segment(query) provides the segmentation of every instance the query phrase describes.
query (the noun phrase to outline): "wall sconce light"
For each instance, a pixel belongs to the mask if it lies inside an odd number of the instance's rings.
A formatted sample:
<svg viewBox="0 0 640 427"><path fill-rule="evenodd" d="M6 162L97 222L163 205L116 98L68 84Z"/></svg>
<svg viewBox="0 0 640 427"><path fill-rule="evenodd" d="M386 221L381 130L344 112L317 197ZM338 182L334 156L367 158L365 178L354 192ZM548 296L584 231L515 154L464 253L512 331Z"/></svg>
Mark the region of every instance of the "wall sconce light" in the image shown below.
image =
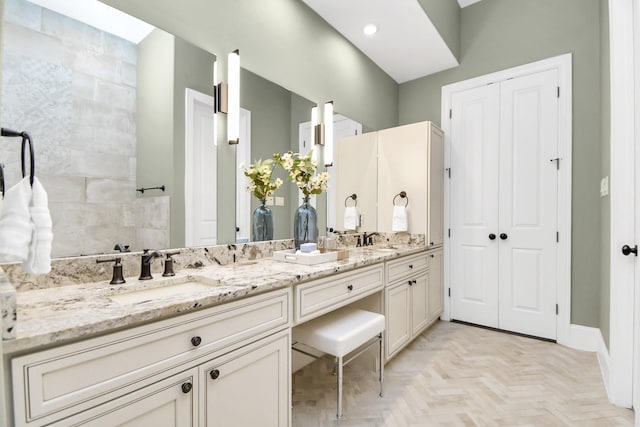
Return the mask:
<svg viewBox="0 0 640 427"><path fill-rule="evenodd" d="M228 143L233 145L239 143L240 113L240 63L239 50L235 50L228 55L228 86L227 97L228 101L227 134Z"/></svg>
<svg viewBox="0 0 640 427"><path fill-rule="evenodd" d="M323 137L324 141L324 159L325 167L329 167L333 166L334 148L334 108L333 101L330 101L324 104L324 112L323 116L324 126L324 133Z"/></svg>

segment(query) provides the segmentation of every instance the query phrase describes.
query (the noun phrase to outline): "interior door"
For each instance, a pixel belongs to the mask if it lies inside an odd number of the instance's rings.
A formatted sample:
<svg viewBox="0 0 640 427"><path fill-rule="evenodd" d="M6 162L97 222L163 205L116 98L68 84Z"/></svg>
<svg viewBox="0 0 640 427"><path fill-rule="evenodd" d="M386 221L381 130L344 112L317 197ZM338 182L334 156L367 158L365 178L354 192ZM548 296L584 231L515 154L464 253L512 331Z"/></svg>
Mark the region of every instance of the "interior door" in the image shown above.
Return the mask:
<svg viewBox="0 0 640 427"><path fill-rule="evenodd" d="M497 162L499 151L498 143L499 131L499 85L493 84L453 94L451 117L451 177L450 181L451 213L451 271L450 278L451 318L498 328L498 187L499 171Z"/></svg>
<svg viewBox="0 0 640 427"><path fill-rule="evenodd" d="M196 246L215 245L217 241L217 155L215 143L214 112L214 98L200 92L186 88L185 163L185 246Z"/></svg>
<svg viewBox="0 0 640 427"><path fill-rule="evenodd" d="M556 339L557 235L557 206L558 154L558 100L557 95L558 73L556 69L504 81L500 85L500 143L499 239L499 328L551 339Z"/></svg>

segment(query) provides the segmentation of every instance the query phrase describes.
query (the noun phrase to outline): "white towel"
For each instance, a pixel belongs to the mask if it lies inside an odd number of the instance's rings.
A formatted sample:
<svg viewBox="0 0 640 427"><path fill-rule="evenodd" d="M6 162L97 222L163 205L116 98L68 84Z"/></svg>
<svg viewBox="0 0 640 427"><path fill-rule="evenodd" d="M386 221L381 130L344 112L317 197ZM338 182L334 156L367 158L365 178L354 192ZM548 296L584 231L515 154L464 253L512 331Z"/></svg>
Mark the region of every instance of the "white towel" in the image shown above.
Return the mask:
<svg viewBox="0 0 640 427"><path fill-rule="evenodd" d="M52 229L52 222L48 206L48 195L38 179L34 177L34 181L32 189L32 197L31 204L29 208L33 227L33 233L27 260L23 264L24 268L26 272L36 274L43 274L48 273L51 269L51 252L53 236Z"/></svg>
<svg viewBox="0 0 640 427"><path fill-rule="evenodd" d="M344 230L350 230L348 231L355 230L359 225L359 215L356 207L352 206L353 207L345 207L343 223Z"/></svg>
<svg viewBox="0 0 640 427"><path fill-rule="evenodd" d="M17 184L6 191L3 206L2 216L0 218L0 259L5 262L18 261L24 261L28 258L29 248L32 238L32 233L33 227L29 210L29 206L32 194L29 177L23 179Z"/></svg>
<svg viewBox="0 0 640 427"><path fill-rule="evenodd" d="M408 231L408 219L407 210L405 206L394 206L393 210L392 225L392 232L404 232Z"/></svg>

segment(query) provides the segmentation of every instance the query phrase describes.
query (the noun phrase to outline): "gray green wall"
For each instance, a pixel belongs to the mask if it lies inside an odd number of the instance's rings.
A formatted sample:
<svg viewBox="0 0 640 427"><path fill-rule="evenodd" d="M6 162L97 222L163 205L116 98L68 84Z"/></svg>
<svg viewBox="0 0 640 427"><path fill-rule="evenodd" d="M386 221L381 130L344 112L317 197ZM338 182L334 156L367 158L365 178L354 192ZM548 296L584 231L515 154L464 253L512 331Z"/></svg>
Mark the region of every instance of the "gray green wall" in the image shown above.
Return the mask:
<svg viewBox="0 0 640 427"><path fill-rule="evenodd" d="M171 247L184 247L185 241L185 214L184 193L185 171L185 91L187 87L211 96L214 96L213 75L213 65L217 59L214 55L187 42L179 37L175 37L173 116L174 125L173 130L173 190L178 196L172 198L171 205ZM228 239L220 240L220 234L230 233L235 239L235 209L224 209L224 207L235 206L228 202L230 196L235 203L235 189L229 190L229 185L218 185L218 243L226 243ZM217 176L236 176L232 174L222 175Z"/></svg>
<svg viewBox="0 0 640 427"><path fill-rule="evenodd" d="M403 124L424 120L440 123L441 89L444 85L565 53L573 53L573 111L572 286L572 323L599 328L601 307L601 232L601 203L598 190L601 166L601 119L600 8L599 0L485 0L461 9L460 66L456 68L400 85L399 122Z"/></svg>
<svg viewBox="0 0 640 427"><path fill-rule="evenodd" d="M251 111L251 161L272 158L273 153L284 153L291 149L291 112L292 108L290 91L263 78L253 73L243 69L241 73L241 107ZM274 239L280 239L291 238L293 229L289 209L291 201L288 191L290 184L281 168L276 168L273 178L280 177L284 182L283 186L273 195L285 197L285 206L269 206L273 213L274 225ZM251 206L253 211L258 205L258 200L252 196Z"/></svg>
<svg viewBox="0 0 640 427"><path fill-rule="evenodd" d="M185 170L185 88L192 88L213 97L213 67L215 56L179 38L160 30L155 30L138 45L138 82L140 82L138 96L138 130L137 187L147 187L166 186L166 191L162 195L170 196L170 241L172 247L183 247L185 242L184 182ZM235 209L230 215L223 209L224 216L218 218L218 224L228 224L227 228L231 228L235 223ZM149 192L148 197L156 196L158 192ZM234 190L230 196L235 197Z"/></svg>
<svg viewBox="0 0 640 427"><path fill-rule="evenodd" d="M600 27L601 77L601 177L610 176L610 151L611 147L610 134L610 64L608 0L600 0ZM610 196L600 198L601 230L600 263L601 267L600 320L600 327L605 343L609 348L610 324L610 226L611 222L610 207Z"/></svg>
<svg viewBox="0 0 640 427"><path fill-rule="evenodd" d="M188 7L173 0L155 0L152 5L146 0L105 0L104 2L179 36L218 56L220 74L224 75L227 53L239 48L242 67L255 73L317 103L334 100L336 110L373 129L380 129L397 125L398 111L398 85L369 59L331 27L301 1L283 0L258 1L252 0L191 0Z"/></svg>

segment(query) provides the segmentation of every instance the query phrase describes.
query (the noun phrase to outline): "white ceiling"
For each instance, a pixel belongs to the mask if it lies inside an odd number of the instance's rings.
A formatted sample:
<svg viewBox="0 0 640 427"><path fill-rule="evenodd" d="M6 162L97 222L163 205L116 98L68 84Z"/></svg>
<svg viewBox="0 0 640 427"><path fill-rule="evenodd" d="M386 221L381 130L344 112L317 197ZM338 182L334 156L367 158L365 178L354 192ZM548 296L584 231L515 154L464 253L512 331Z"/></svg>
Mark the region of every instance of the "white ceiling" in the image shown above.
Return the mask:
<svg viewBox="0 0 640 427"><path fill-rule="evenodd" d="M401 83L457 66L457 61L420 5L417 0L302 0L312 9L373 61L397 82ZM365 25L371 23L377 25L379 29L374 36L365 36L362 31Z"/></svg>

